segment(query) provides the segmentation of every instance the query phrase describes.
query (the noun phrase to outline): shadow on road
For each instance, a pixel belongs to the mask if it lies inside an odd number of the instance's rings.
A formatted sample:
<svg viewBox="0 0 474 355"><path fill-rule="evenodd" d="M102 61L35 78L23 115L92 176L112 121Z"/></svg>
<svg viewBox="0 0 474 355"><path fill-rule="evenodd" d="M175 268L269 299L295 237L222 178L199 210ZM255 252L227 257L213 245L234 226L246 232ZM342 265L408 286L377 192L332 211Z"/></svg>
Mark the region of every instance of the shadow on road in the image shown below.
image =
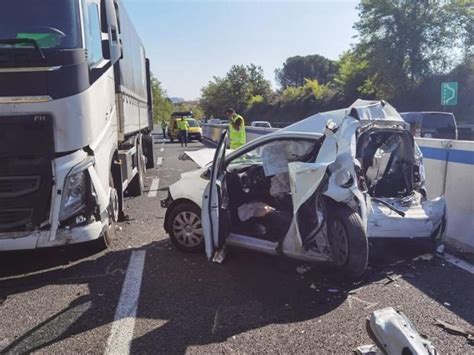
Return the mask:
<svg viewBox="0 0 474 355"><path fill-rule="evenodd" d="M168 241L153 242L144 247L147 251L145 268L137 317L153 321L150 329L144 330L132 343L132 353L163 352L183 353L191 346L218 343L236 335L272 324L289 324L317 318L330 312L346 301L350 290L363 286L345 281L328 266L320 265L303 276L296 271L297 262L241 251L233 252L223 265L216 265L208 262L203 254L184 254L175 250ZM14 279L0 280L0 296L7 300L9 296L30 291L49 285L88 285L89 295L79 295L67 306L16 339L0 352L14 353L38 351L52 344L112 322L130 255L130 250L111 251L97 255L96 259L79 261L75 258L87 256L88 249L76 248L75 253L71 251L56 255L53 249L40 254L2 260L2 264L16 261L16 268L3 272L2 277L16 275ZM391 267L390 263L399 260L401 255L411 261L411 252L417 256L418 251L414 249L407 254L406 248L398 254L393 247L385 251L391 257L383 258L383 250L378 252L365 283L379 282L385 278L387 272L399 273L407 281L441 304L450 301L452 311L469 322L473 323L472 287L470 296L465 293L455 295L456 291L472 283L472 275L455 270L457 277L452 277L454 270L435 261L413 265L409 260ZM41 271L34 275L21 276L22 272ZM313 282L322 292L317 292L308 286ZM332 289L339 290L335 293L327 292Z"/></svg>

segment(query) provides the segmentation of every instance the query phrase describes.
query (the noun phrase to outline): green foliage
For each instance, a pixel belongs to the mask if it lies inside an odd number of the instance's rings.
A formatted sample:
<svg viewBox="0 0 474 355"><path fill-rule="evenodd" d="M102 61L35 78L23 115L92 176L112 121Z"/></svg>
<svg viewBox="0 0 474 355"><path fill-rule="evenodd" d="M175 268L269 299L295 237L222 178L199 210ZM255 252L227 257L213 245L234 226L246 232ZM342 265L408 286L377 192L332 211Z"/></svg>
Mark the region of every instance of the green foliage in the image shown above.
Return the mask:
<svg viewBox="0 0 474 355"><path fill-rule="evenodd" d="M232 107L240 112L244 111L253 97L258 96L262 98L262 102L268 99L271 94L271 88L270 84L264 77L262 68L253 64L247 66L241 65L236 65L232 66L224 78L214 77L213 81L210 81L207 86L202 89L201 105L205 113L209 116L213 115L218 117L222 116L224 112L227 108Z"/></svg>
<svg viewBox="0 0 474 355"><path fill-rule="evenodd" d="M160 82L152 75L151 80L152 93L153 103L153 120L155 124L160 122L164 120L169 121L171 114L173 110L173 105L171 101L167 98L165 90L162 87Z"/></svg>
<svg viewBox="0 0 474 355"><path fill-rule="evenodd" d="M280 120L298 119L322 110L329 110L349 105L358 98L388 100L400 110L442 110L439 101L440 82L445 81L458 81L460 86L459 93L459 105L452 108L458 119L474 121L474 101L471 96L474 91L474 12L473 0L432 1L428 0L362 0L358 6L359 19L354 26L358 33L358 42L335 62L319 55L303 56L294 56L287 59L281 68L275 71L276 77L282 88L273 94L269 82L264 78L262 68L254 65L234 65L223 78L215 77L202 91L201 105L206 115L221 117L226 108L231 107L245 114L247 119Z"/></svg>
<svg viewBox="0 0 474 355"><path fill-rule="evenodd" d="M247 104L247 107L250 108L256 105L260 104L264 102L264 99L262 95L252 95Z"/></svg>
<svg viewBox="0 0 474 355"><path fill-rule="evenodd" d="M296 87L305 85L305 79L316 80L320 83L325 84L331 80L337 71L337 63L317 54L316 55L298 56L291 57L286 60L281 69L276 69L275 71L276 79L284 90L291 85Z"/></svg>
<svg viewBox="0 0 474 355"><path fill-rule="evenodd" d="M329 98L331 94L328 85L322 85L316 80L304 79L304 85L298 87L290 86L283 90L281 94L280 101L286 103L301 101L308 99L313 99L317 101L322 101Z"/></svg>
<svg viewBox="0 0 474 355"><path fill-rule="evenodd" d="M370 73L366 74L370 81L362 85L366 91L369 84L370 90L378 97L389 99L399 96L409 96L426 76L445 72L460 63L460 54L471 36L467 33L472 23L472 16L469 22L467 2L463 1L442 2L438 1L375 0L364 0L359 4L360 20L355 24L355 28L359 33L360 42L356 47L359 59L366 61Z"/></svg>

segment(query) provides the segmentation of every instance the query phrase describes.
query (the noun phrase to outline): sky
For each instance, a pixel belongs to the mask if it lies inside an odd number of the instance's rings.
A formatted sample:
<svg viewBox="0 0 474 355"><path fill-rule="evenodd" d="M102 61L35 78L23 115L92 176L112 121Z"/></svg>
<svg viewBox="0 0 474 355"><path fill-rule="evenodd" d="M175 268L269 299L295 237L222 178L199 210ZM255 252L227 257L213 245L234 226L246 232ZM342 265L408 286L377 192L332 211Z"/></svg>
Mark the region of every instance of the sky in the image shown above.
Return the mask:
<svg viewBox="0 0 474 355"><path fill-rule="evenodd" d="M122 0L144 44L151 63L152 73L158 78L169 97L180 97L190 100L198 98L202 88L215 76L224 76L233 64L253 64L262 66L266 77L276 89L274 70L282 66L286 58L297 55L319 54L331 59L336 59L357 40L353 38L356 34L352 27L359 17L356 10L357 1L345 0L322 1L318 0L295 1L291 0L159 0Z"/></svg>

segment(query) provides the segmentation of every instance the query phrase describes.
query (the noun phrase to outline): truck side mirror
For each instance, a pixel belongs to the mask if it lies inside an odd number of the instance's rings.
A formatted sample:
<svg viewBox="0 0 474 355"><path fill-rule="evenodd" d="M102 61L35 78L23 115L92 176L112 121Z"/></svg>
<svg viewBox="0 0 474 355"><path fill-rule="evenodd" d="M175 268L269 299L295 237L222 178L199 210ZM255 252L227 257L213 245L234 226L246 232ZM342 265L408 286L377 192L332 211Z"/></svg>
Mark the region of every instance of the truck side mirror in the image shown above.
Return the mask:
<svg viewBox="0 0 474 355"><path fill-rule="evenodd" d="M105 59L109 59L113 64L122 58L122 44L120 36L119 5L115 0L101 0L101 7L104 15L102 17L102 30L108 33L108 40L103 41L103 55Z"/></svg>

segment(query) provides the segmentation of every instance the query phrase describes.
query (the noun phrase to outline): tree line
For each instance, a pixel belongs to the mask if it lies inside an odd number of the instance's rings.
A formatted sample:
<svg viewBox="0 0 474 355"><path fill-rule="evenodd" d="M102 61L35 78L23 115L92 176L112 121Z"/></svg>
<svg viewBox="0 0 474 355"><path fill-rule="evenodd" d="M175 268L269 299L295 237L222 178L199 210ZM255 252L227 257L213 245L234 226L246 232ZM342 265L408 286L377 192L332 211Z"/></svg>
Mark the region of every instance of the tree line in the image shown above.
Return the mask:
<svg viewBox="0 0 474 355"><path fill-rule="evenodd" d="M266 120L276 122L292 122L318 112L348 106L358 98L388 100L401 111L442 110L440 99L440 86L442 81L459 81L459 105L447 108L456 114L458 120L474 122L474 8L472 0L437 1L433 0L363 0L358 6L359 20L353 25L357 32L357 41L335 61L319 55L289 57L275 72L275 77L281 88L274 91L269 81L265 78L261 67L254 64L232 66L224 77L214 77L202 90L199 106L204 117L221 117L226 108L233 107L249 120Z"/></svg>

